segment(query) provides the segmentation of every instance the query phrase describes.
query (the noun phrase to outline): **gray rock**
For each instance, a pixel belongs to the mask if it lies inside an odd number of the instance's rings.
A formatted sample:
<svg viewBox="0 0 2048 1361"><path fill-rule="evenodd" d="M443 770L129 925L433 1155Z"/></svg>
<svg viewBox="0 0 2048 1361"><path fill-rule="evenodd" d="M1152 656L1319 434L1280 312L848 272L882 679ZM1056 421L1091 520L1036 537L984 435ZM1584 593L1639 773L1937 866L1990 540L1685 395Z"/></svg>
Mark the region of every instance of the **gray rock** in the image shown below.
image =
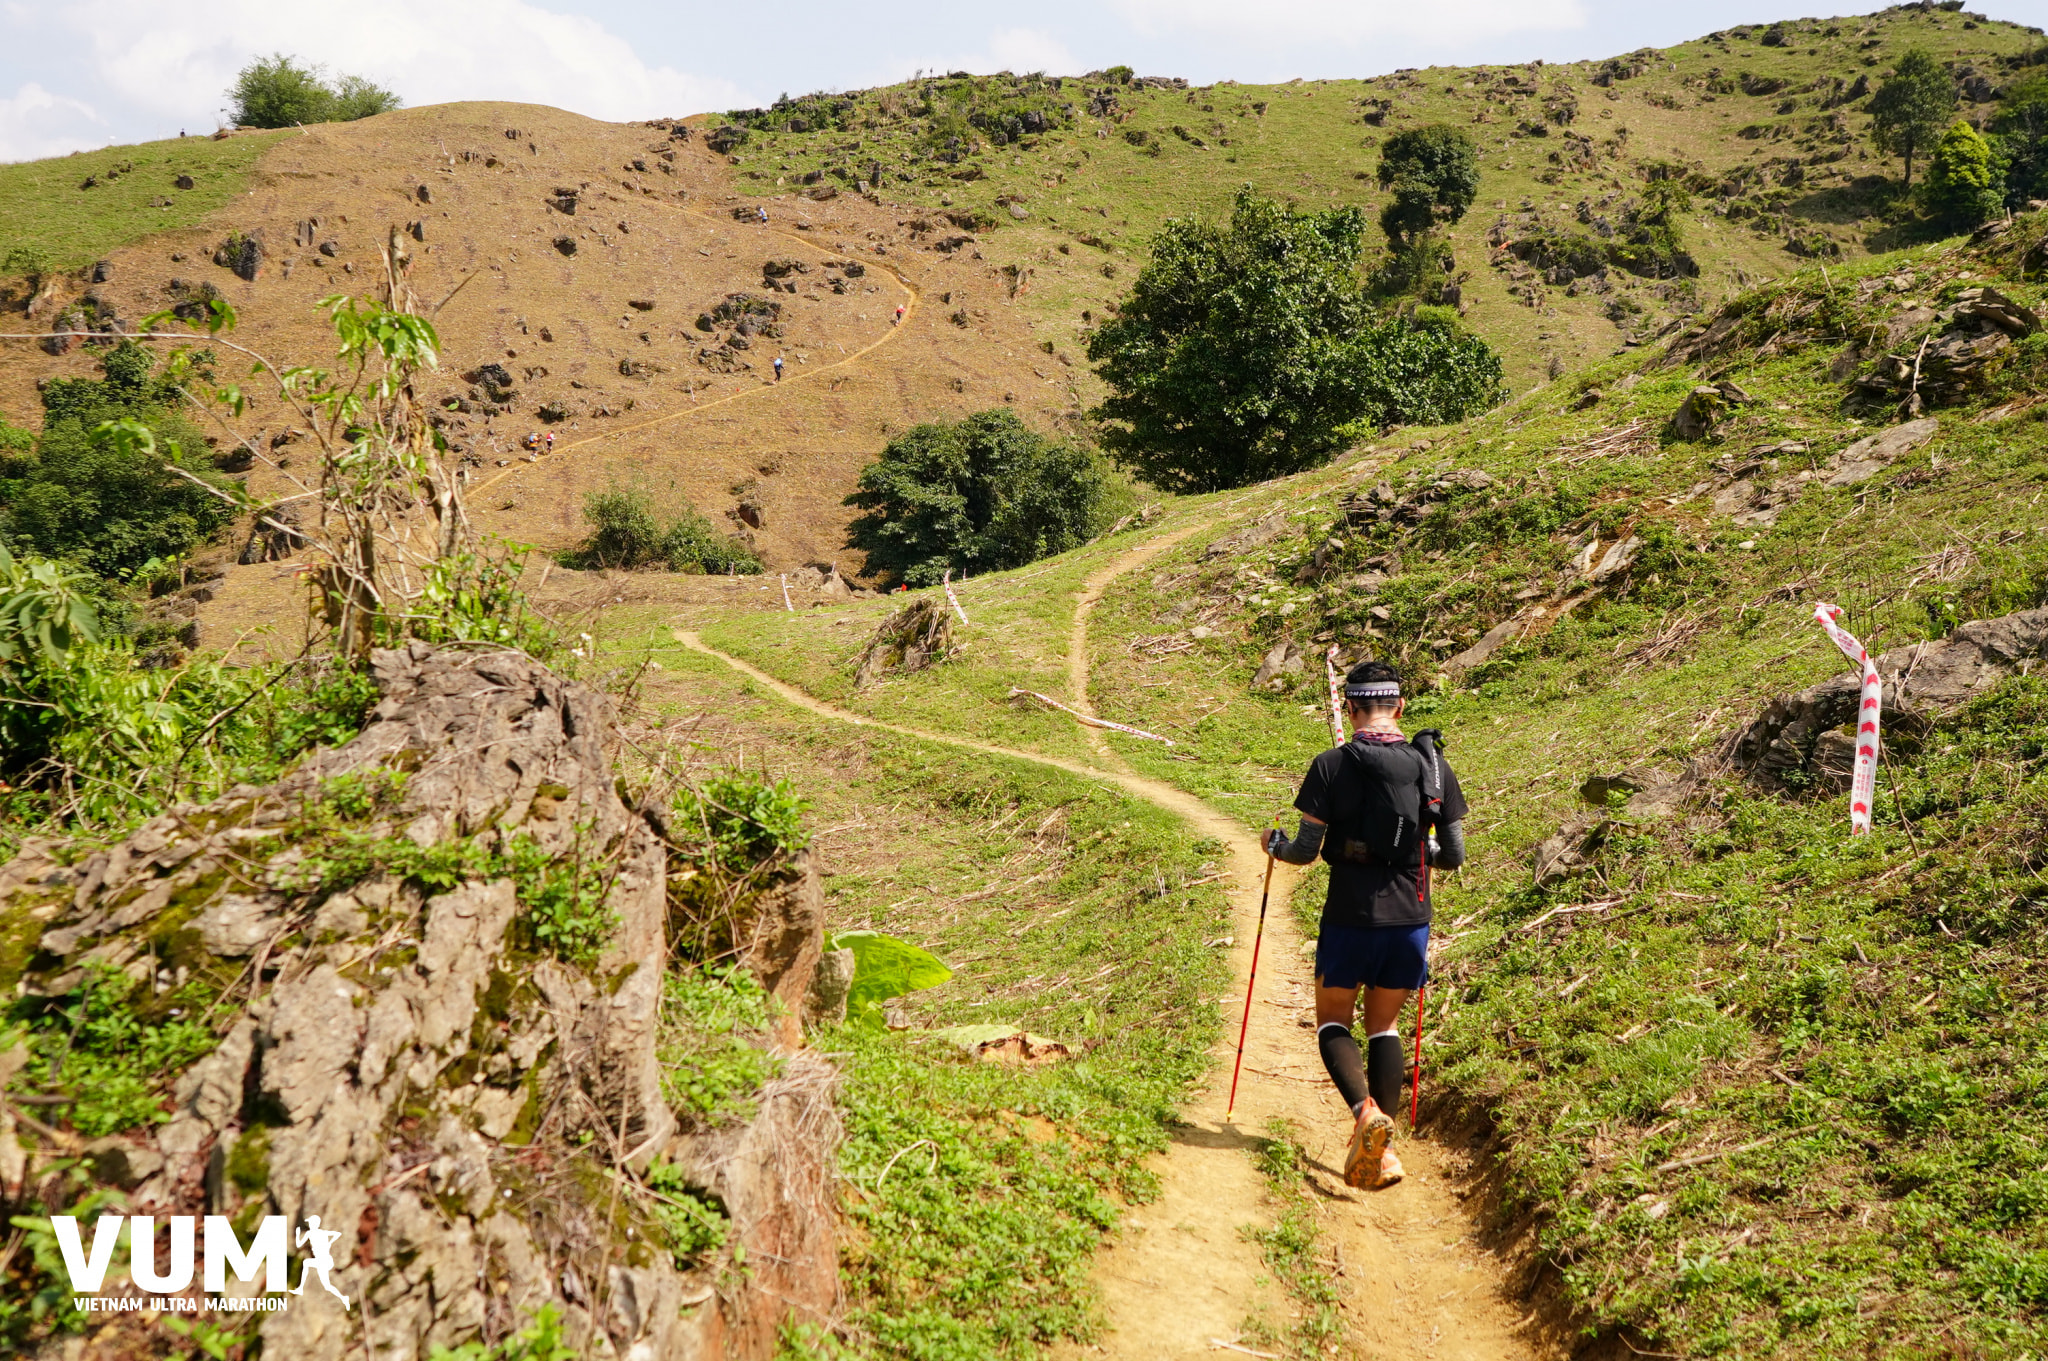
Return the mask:
<svg viewBox="0 0 2048 1361"><path fill-rule="evenodd" d="M1852 443L1837 456L1835 471L1825 484L1831 488L1841 488L1860 484L1884 469L1891 462L1925 443L1939 431L1937 418L1927 417L1902 424Z"/></svg>
<svg viewBox="0 0 2048 1361"><path fill-rule="evenodd" d="M1283 640L1274 645L1265 655L1251 682L1252 689L1283 688L1286 678L1301 674L1305 668L1305 656L1293 641Z"/></svg>
<svg viewBox="0 0 2048 1361"><path fill-rule="evenodd" d="M845 1019L848 996L855 971L855 952L849 948L822 952L813 976L805 1008L805 1019L812 1024L825 1025L838 1024Z"/></svg>
<svg viewBox="0 0 2048 1361"><path fill-rule="evenodd" d="M244 957L254 954L264 941L278 932L281 925L280 901L268 896L261 898L232 893L224 896L199 915L194 922L204 946L213 953L229 957Z"/></svg>
<svg viewBox="0 0 2048 1361"><path fill-rule="evenodd" d="M166 1159L158 1149L146 1144L139 1144L119 1135L97 1140L86 1146L84 1153L96 1179L131 1191L164 1168Z"/></svg>

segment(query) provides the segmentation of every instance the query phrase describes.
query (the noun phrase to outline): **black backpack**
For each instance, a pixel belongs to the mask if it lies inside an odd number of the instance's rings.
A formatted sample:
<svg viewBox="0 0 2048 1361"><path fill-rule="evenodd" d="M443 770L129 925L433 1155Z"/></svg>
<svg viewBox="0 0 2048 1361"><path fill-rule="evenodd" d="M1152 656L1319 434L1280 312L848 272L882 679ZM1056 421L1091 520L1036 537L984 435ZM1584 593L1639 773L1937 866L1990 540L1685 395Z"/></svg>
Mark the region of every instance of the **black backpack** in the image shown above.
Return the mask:
<svg viewBox="0 0 2048 1361"><path fill-rule="evenodd" d="M1341 818L1329 839L1332 861L1422 866L1426 839L1440 814L1443 787L1439 751L1442 734L1436 730L1425 730L1406 743L1346 742L1342 748L1348 763L1361 777L1362 794L1358 808Z"/></svg>

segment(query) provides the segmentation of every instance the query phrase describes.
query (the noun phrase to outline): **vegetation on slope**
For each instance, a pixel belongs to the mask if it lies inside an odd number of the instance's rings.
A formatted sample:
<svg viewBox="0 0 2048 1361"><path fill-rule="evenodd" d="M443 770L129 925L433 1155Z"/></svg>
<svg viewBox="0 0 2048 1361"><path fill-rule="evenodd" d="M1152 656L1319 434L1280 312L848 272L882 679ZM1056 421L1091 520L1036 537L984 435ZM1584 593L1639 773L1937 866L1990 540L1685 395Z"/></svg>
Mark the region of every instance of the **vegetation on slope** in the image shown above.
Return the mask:
<svg viewBox="0 0 2048 1361"><path fill-rule="evenodd" d="M1873 651L1946 635L1962 621L2048 604L2048 546L2032 508L2048 475L2042 333L2015 342L1938 410L1934 438L1865 480L1830 487L1831 453L1894 419L1855 378L1873 354L1945 333L1935 308L1984 283L2037 307L2042 290L2021 281L2048 228L2037 216L1987 250L1930 250L1795 279L1736 301L1716 342L1675 346L1693 361L1597 371L1403 451L1387 470L1324 486L1341 502L1299 506L1258 552L1205 560L1198 542L1145 586L1115 593L1097 617L1134 644L1095 702L1207 750L1242 741L1266 769L1288 773L1320 739L1322 647L1392 656L1427 690L1410 714L1444 730L1474 803L1477 855L1440 910L1441 973L1428 1020L1442 1118L1471 1118L1500 1142L1505 1215L1529 1219L1586 1321L1686 1355L1915 1354L1952 1343L2004 1355L2039 1349L2048 1321L2038 1270L2048 1219L2027 1189L2048 1172L2035 1034L2020 1001L2044 987L2035 932L2039 681L2017 678L1928 727L1893 732L1872 837L1852 839L1837 795L1722 776L1674 813L1613 811L1584 868L1532 884L1526 850L1579 809L1586 778L1701 757L1781 694L1842 667L1809 615L1816 599L1840 601ZM1152 696L1211 707L1217 666L1287 658L1297 647L1306 665L1274 669L1265 722L1188 721ZM1704 372L1751 398L1706 439L1678 439L1669 418L1698 385ZM1216 780L1132 745L1130 757L1168 778ZM1629 565L1602 581L1598 568L1621 543ZM1742 482L1792 488L1769 507ZM1492 650L1465 651L1512 620Z"/></svg>
<svg viewBox="0 0 2048 1361"><path fill-rule="evenodd" d="M1981 122L2005 108L2001 94L2026 80L2042 51L2039 31L1942 7L1899 6L1864 17L1736 26L1680 45L1580 63L1414 70L1362 80L1192 87L1170 79L956 75L829 97L837 111L828 127L791 110L752 116L746 142L730 147L742 187L761 194L849 192L866 183L888 201L921 208L932 232L975 231L989 260L1017 268L1022 302L1057 343L1077 349L1125 285L1118 281L1166 219L1217 214L1244 183L1319 207L1356 206L1375 217L1389 200L1374 180L1379 151L1401 132L1439 123L1468 129L1483 151L1475 210L1446 233L1472 326L1507 357L1516 388L1546 376L1553 359L1568 367L1653 335L1672 318L1816 256L1853 258L1906 245L1924 230L1871 137L1867 99L1909 50L1927 48L1951 76L1963 113ZM1563 261L1537 264L1498 249L1535 231L1583 231L1604 243L1666 164L1680 167L1696 198L1680 224L1698 279ZM1050 100L1059 117L1035 124L931 142L934 104Z"/></svg>
<svg viewBox="0 0 2048 1361"><path fill-rule="evenodd" d="M14 300L18 305L28 300L21 277L43 270L71 270L90 264L116 247L152 233L187 228L243 193L259 157L284 133L245 133L218 140L197 135L0 166L0 259L0 272L16 277Z"/></svg>

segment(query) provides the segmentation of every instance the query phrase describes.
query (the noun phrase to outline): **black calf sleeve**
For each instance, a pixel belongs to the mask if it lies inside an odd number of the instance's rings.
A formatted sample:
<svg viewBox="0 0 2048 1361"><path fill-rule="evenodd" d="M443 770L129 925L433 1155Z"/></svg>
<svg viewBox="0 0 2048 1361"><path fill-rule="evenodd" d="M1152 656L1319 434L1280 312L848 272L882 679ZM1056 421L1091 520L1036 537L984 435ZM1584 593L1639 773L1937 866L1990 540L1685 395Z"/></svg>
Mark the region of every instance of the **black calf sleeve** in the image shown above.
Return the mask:
<svg viewBox="0 0 2048 1361"><path fill-rule="evenodd" d="M1367 1085L1373 1100L1383 1112L1393 1116L1401 1106L1402 1088L1406 1073L1405 1060L1400 1034L1390 1031L1368 1037L1366 1056Z"/></svg>
<svg viewBox="0 0 2048 1361"><path fill-rule="evenodd" d="M1319 1048L1328 1073L1349 1108L1355 1112L1360 1109L1367 1095L1367 1081L1359 1047L1349 1027L1337 1022L1328 1022L1319 1027L1317 1034Z"/></svg>

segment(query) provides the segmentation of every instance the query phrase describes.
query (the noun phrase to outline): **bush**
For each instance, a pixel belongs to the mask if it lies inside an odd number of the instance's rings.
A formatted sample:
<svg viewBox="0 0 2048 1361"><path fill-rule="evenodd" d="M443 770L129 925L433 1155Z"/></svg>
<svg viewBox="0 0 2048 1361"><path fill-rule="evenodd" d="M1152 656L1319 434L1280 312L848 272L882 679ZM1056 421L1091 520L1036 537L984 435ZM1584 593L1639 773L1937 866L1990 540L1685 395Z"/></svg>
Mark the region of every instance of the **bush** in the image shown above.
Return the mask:
<svg viewBox="0 0 2048 1361"><path fill-rule="evenodd" d="M1925 210L1946 227L1970 229L2001 213L2004 203L2004 176L1988 141L1965 121L1958 118L1942 137L1932 157L1920 191Z"/></svg>
<svg viewBox="0 0 2048 1361"><path fill-rule="evenodd" d="M958 423L924 423L890 441L879 460L866 468L847 503L866 512L849 525L847 545L865 552L867 573L917 586L937 584L948 568L957 573L1012 568L1076 547L1100 530L1109 515L1113 486L1098 458L1088 449L1033 433L1009 410L997 409L971 415Z"/></svg>
<svg viewBox="0 0 2048 1361"><path fill-rule="evenodd" d="M43 385L44 428L32 454L21 450L19 440L0 439L0 540L20 551L79 564L102 576L126 578L154 559L177 557L232 522L237 506L208 488L228 486L204 455L203 436L171 405L180 399L174 382L156 372L153 358L133 341L124 341L101 358L101 379L57 379ZM100 427L121 419L139 422L151 435L155 447L114 438Z"/></svg>
<svg viewBox="0 0 2048 1361"><path fill-rule="evenodd" d="M1191 219L1168 222L1129 297L1090 341L1089 356L1112 393L1096 411L1105 444L1119 461L1168 491L1206 491L1239 486L1320 466L1362 426L1462 419L1498 400L1501 363L1485 342L1376 318L1359 271L1366 221L1355 207L1300 214L1247 189L1239 193L1227 225Z"/></svg>
<svg viewBox="0 0 2048 1361"><path fill-rule="evenodd" d="M582 545L561 557L562 564L573 568L635 570L655 568L688 573L759 573L763 566L754 551L736 537L718 534L707 519L690 507L665 524L660 521L647 494L638 488L616 488L591 494L586 500L585 518L592 532Z"/></svg>
<svg viewBox="0 0 2048 1361"><path fill-rule="evenodd" d="M402 108L400 97L358 76L343 76L332 86L322 79L319 66L301 66L290 56L281 53L258 59L243 68L227 92L231 102L231 115L237 126L277 128L334 121L350 121Z"/></svg>

